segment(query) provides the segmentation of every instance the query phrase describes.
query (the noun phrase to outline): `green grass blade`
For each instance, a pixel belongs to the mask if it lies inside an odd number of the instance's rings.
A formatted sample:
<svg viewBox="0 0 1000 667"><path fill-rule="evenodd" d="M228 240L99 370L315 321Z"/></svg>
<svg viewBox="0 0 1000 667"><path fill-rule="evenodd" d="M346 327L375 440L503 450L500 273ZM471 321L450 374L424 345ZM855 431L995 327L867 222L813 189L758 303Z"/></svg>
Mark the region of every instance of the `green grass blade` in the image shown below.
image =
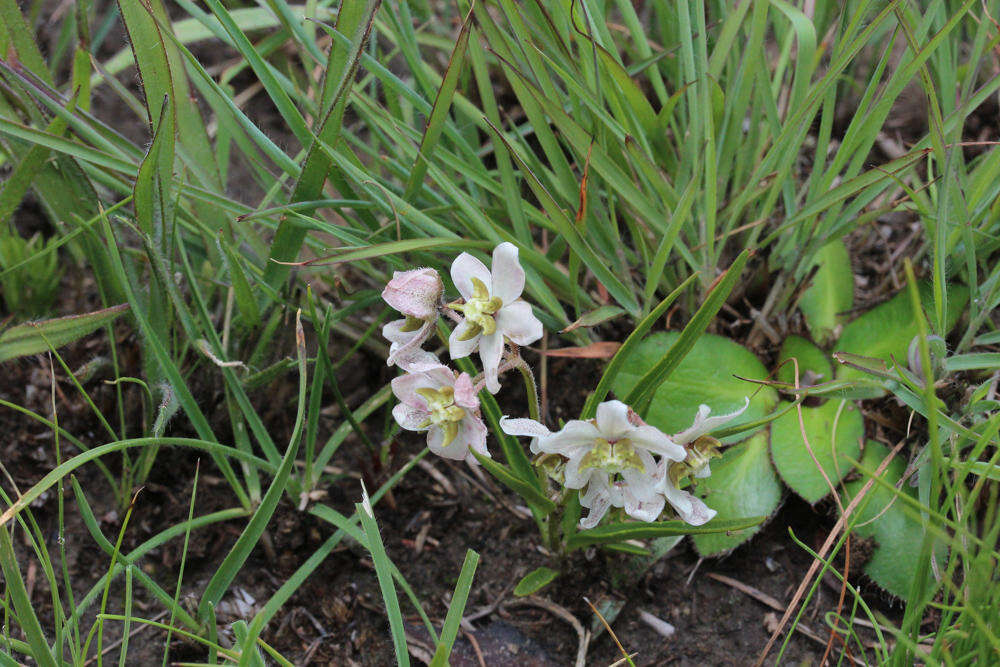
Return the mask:
<svg viewBox="0 0 1000 667"><path fill-rule="evenodd" d="M471 589L476 568L479 561L479 554L469 549L467 552L442 629L435 653L429 667L445 667L449 664L448 659L458 632L462 617Z"/></svg>
<svg viewBox="0 0 1000 667"><path fill-rule="evenodd" d="M207 620L211 608L216 607L265 531L273 513L285 491L286 484L294 465L299 446L306 404L307 382L305 342L300 313L296 317L296 339L298 356L299 376L298 408L291 438L283 459L265 495L250 521L205 588L198 609L198 617L203 621Z"/></svg>
<svg viewBox="0 0 1000 667"><path fill-rule="evenodd" d="M644 414L655 390L664 382L692 348L725 302L740 276L750 254L749 250L744 250L737 258L708 294L704 302L685 327L678 339L662 359L644 375L624 400L626 404L635 407L640 414Z"/></svg>
<svg viewBox="0 0 1000 667"><path fill-rule="evenodd" d="M366 537L367 546L372 558L389 622L397 664L401 667L408 667L410 663L405 635L403 618L393 580L391 565L375 519L367 492L363 492L363 502L356 504L355 514L360 517L362 527Z"/></svg>

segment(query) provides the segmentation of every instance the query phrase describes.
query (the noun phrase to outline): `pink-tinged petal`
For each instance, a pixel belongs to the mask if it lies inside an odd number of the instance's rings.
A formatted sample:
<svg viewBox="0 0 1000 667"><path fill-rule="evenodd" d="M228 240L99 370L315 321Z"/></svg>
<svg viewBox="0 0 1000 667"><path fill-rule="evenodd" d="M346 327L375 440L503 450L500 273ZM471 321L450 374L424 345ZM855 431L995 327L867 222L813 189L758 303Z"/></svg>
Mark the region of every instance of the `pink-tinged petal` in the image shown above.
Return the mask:
<svg viewBox="0 0 1000 667"><path fill-rule="evenodd" d="M605 439L612 441L628 436L635 428L628 419L628 406L620 401L613 400L601 403L596 410L596 418L597 428Z"/></svg>
<svg viewBox="0 0 1000 667"><path fill-rule="evenodd" d="M702 501L690 493L676 488L666 478L660 487L667 500L682 520L691 525L698 526L705 524L716 515L716 511L711 509Z"/></svg>
<svg viewBox="0 0 1000 667"><path fill-rule="evenodd" d="M382 329L382 336L393 343L401 344L405 344L412 340L417 335L417 331L411 331L405 332L401 330L406 324L406 319L402 319L392 321L384 325Z"/></svg>
<svg viewBox="0 0 1000 667"><path fill-rule="evenodd" d="M712 431L742 414L750 404L748 396L743 407L731 413L709 417L710 409L706 404L699 407L692 426L676 435L672 436L672 440L678 444L684 445L694 441L699 437Z"/></svg>
<svg viewBox="0 0 1000 667"><path fill-rule="evenodd" d="M452 360L466 357L476 350L480 343L481 335L479 334L467 340L458 340L464 337L470 326L467 321L463 320L452 332L449 338L449 349Z"/></svg>
<svg viewBox="0 0 1000 667"><path fill-rule="evenodd" d="M534 315L530 305L526 302L519 300L505 305L494 315L498 331L502 332L504 336L519 346L528 345L540 339L544 333L542 323Z"/></svg>
<svg viewBox="0 0 1000 667"><path fill-rule="evenodd" d="M500 428L509 435L518 436L525 436L535 438L544 438L553 434L549 429L539 422L528 418L510 418L504 415L499 422Z"/></svg>
<svg viewBox="0 0 1000 667"><path fill-rule="evenodd" d="M432 369L441 365L440 361L436 355L428 351L419 348L401 351L394 343L390 348L390 355L388 364L394 363L405 372L416 373L427 371Z"/></svg>
<svg viewBox="0 0 1000 667"><path fill-rule="evenodd" d="M502 335L498 331L489 335L481 335L479 341L479 352L485 376L487 390L493 395L501 389L498 377L498 370L503 352L504 344Z"/></svg>
<svg viewBox="0 0 1000 667"><path fill-rule="evenodd" d="M634 428L627 438L636 446L675 461L683 461L686 457L686 452L683 446L677 444L655 427L646 425Z"/></svg>
<svg viewBox="0 0 1000 667"><path fill-rule="evenodd" d="M463 252L454 260L450 271L453 282L463 298L467 300L472 298L473 290L472 277L481 280L488 290L492 290L492 279L490 271L480 260L469 254Z"/></svg>
<svg viewBox="0 0 1000 667"><path fill-rule="evenodd" d="M579 450L588 451L593 446L596 439L602 437L597 428L589 422L578 420L570 420L561 430L539 440L539 449L546 453L555 453L571 457Z"/></svg>
<svg viewBox="0 0 1000 667"><path fill-rule="evenodd" d="M401 428L412 431L420 431L427 430L426 426L421 427L421 424L425 423L429 417L429 412L403 403L399 403L393 407L392 413L394 418Z"/></svg>
<svg viewBox="0 0 1000 667"><path fill-rule="evenodd" d="M444 441L444 432L438 425L432 425L428 431L427 442L428 447L432 453L442 457L454 460L464 460L468 452L468 448L467 443L462 443L457 436L451 443L446 446L443 445Z"/></svg>
<svg viewBox="0 0 1000 667"><path fill-rule="evenodd" d="M479 401L472 380L469 375L463 372L454 380L454 400L457 405L472 410L477 410L479 407Z"/></svg>
<svg viewBox="0 0 1000 667"><path fill-rule="evenodd" d="M458 438L462 439L466 443L466 462L471 465L479 465L476 459L472 454L473 450L485 458L492 458L486 446L487 436L488 432L486 426L480 418L476 417L469 417L462 421L462 429L459 434Z"/></svg>
<svg viewBox="0 0 1000 667"><path fill-rule="evenodd" d="M427 410L427 405L425 401L415 390L422 388L436 388L435 384L423 373L407 373L407 374L393 378L391 382L391 387L394 394L399 401L412 407Z"/></svg>
<svg viewBox="0 0 1000 667"><path fill-rule="evenodd" d="M451 387L455 385L456 379L455 372L449 367L443 365L439 365L424 372L425 374L433 384L435 389L447 386Z"/></svg>
<svg viewBox="0 0 1000 667"><path fill-rule="evenodd" d="M443 284L437 272L429 267L402 272L394 272L393 278L389 281L382 293L383 299L392 307L405 315L425 320L436 319L438 305L443 289Z"/></svg>
<svg viewBox="0 0 1000 667"><path fill-rule="evenodd" d="M492 267L492 295L500 298L504 304L512 303L520 297L523 291L525 283L525 273L519 262L517 247L513 243L505 242L498 245L493 252Z"/></svg>

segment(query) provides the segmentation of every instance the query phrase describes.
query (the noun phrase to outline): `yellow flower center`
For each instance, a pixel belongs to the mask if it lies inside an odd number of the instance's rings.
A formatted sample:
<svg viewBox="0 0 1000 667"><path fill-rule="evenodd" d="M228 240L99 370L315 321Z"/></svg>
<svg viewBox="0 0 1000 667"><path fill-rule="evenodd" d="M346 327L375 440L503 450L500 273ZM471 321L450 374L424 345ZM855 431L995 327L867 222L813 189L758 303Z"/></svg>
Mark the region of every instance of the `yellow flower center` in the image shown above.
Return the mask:
<svg viewBox="0 0 1000 667"><path fill-rule="evenodd" d="M496 332L496 322L494 316L503 306L502 300L496 296L491 297L484 283L477 278L472 277L473 295L463 304L449 304L450 308L463 312L468 326L466 332L458 339L463 341L470 340L480 334L490 335Z"/></svg>
<svg viewBox="0 0 1000 667"><path fill-rule="evenodd" d="M591 468L603 470L611 474L616 474L628 469L645 470L642 460L629 440L623 439L612 442L599 437L590 451L582 459L580 465L581 471Z"/></svg>
<svg viewBox="0 0 1000 667"><path fill-rule="evenodd" d="M457 436L461 422L465 416L465 410L454 403L454 387L446 386L436 390L429 388L420 388L415 391L424 399L428 406L429 416L419 427L426 428L433 424L441 428L444 434L444 439L442 446L449 446Z"/></svg>

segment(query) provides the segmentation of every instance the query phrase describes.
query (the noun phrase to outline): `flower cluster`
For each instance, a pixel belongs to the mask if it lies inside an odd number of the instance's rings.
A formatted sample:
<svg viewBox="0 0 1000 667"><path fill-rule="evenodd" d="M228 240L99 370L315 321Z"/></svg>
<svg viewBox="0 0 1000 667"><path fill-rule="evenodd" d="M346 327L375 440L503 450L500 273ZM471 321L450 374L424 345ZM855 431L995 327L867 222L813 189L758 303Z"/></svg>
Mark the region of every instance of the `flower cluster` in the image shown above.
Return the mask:
<svg viewBox="0 0 1000 667"><path fill-rule="evenodd" d="M405 317L385 325L381 333L391 344L387 364L400 366L407 373L393 380L392 389L400 404L392 411L396 420L403 429L427 432L429 449L442 457L476 463L470 449L488 457L486 429L479 411L478 392L484 387L493 394L500 390L499 379L505 349L532 343L542 336L542 324L534 315L529 304L521 299L526 276L518 260L518 250L512 243L501 243L493 252L492 271L469 253L460 254L451 265L451 277L461 297L449 303L443 301L444 285L437 271L427 268L395 273L382 292L383 299ZM448 341L451 359L460 359L478 350L484 375L474 380L464 373L456 374L422 346L434 332L438 319L443 313L458 321Z"/></svg>
<svg viewBox="0 0 1000 667"><path fill-rule="evenodd" d="M656 521L668 502L680 518L691 525L703 525L716 514L699 499L679 486L686 477L706 477L710 474L709 459L717 455L718 441L705 434L741 414L749 403L736 412L709 418L709 406L700 406L693 426L670 437L648 424L621 401L606 401L597 407L595 418L590 420L571 420L558 432L552 432L539 422L529 419L501 419L501 427L507 434L532 437L531 451L539 455L549 474L567 488L580 490L580 504L591 511L580 523L583 528L595 527L611 507L622 508L632 518L647 522Z"/></svg>
<svg viewBox="0 0 1000 667"><path fill-rule="evenodd" d="M383 326L383 334L391 343L388 363L406 371L390 383L398 402L392 414L402 429L427 432L428 449L440 456L475 464L474 452L488 458L487 429L480 414L479 391L498 392L501 374L515 367L527 368L518 349L541 338L542 323L534 316L530 305L521 299L526 279L514 244L502 243L493 252L491 268L464 252L451 265L451 278L461 297L448 303L443 298L444 286L438 273L429 267L395 273L382 293L384 300L404 316ZM706 434L741 414L749 403L749 399L742 409L712 418L708 406L701 405L690 428L670 436L646 423L622 401L601 402L593 419L569 421L556 433L534 419L503 417L499 427L509 435L532 437L530 448L536 464L565 489L578 490L581 505L590 511L580 523L583 528L594 528L613 506L634 519L647 522L657 521L668 503L679 517L691 525L704 525L716 513L683 487L687 479L708 477L710 459L718 455L719 442ZM452 370L422 346L436 330L439 316L448 315L456 324L447 342L452 360L478 352L484 372L475 378Z"/></svg>

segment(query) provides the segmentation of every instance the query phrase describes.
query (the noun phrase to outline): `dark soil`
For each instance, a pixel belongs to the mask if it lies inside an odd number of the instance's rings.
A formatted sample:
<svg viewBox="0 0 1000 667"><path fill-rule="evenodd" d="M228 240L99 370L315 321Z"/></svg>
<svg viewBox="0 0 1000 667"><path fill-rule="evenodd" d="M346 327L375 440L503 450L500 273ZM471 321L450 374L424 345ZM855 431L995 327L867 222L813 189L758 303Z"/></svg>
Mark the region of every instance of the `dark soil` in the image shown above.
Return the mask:
<svg viewBox="0 0 1000 667"><path fill-rule="evenodd" d="M515 599L511 588L523 574L550 561L540 552L536 527L518 508L516 497L470 468L440 459L426 460L447 483L416 467L375 509L387 549L439 629L467 549L482 556L465 614L477 617L459 637L453 665L479 665L478 651L488 665L572 665L580 639L559 608L595 635L588 650L588 664L611 664L623 656L587 604L588 599L605 612L619 641L638 665L664 664L701 665L745 664L762 649L780 612L712 576L721 574L786 604L810 564L809 556L791 541L788 530L815 549L834 523L826 506L812 508L792 497L759 535L727 557L703 562L686 542L644 572L636 572L631 557L598 550L574 553L560 578L536 598ZM392 664L392 644L375 574L367 552L345 540L330 554L270 624L263 638L296 664ZM230 621L250 617L334 531L330 526L284 503L272 520L266 547L258 546L217 611L224 638ZM160 531L186 520L198 455L188 450L164 448L138 500L122 546L125 553ZM22 491L55 466L50 430L10 410L0 410L0 427L8 436L2 461ZM193 603L244 526L242 519L194 531L187 551L182 598ZM66 490L66 546L77 600L108 570L109 556L98 549L78 516L71 491ZM37 357L6 365L0 398L48 415L51 388L47 360ZM600 363L552 358L548 367L552 418L570 418ZM802 620L822 641L794 634L781 663L818 663L828 634L823 615L835 609L840 587L824 581ZM405 434L395 443L393 459L379 471L362 445L349 439L332 463L346 470L363 470L370 486L379 484L422 447L420 438ZM59 424L91 446L107 441L95 418L57 367ZM123 516L104 478L90 464L76 472L106 537L114 542ZM238 506L229 489L208 459L202 458L195 514L200 515ZM182 557L182 540L176 539L142 558L142 570L172 592ZM349 515L361 493L356 477L330 478L324 502ZM165 635L146 629L130 641L130 665L161 660ZM31 508L55 557L58 532L54 489ZM100 334L67 348L65 358L72 369L107 351ZM430 640L418 616L400 593L415 660ZM35 572L33 591L41 617L51 619L51 600L44 577ZM114 415L111 389L97 380L84 386L103 411ZM173 640L172 660L204 660L201 647ZM354 384L386 371L378 359L360 359ZM677 632L668 639L641 619L642 611L673 625ZM138 612L152 618L162 607L137 587ZM119 580L112 588L110 609L119 609L124 593ZM292 425L275 418L273 436L279 442ZM277 385L253 398L263 403L281 393ZM123 325L118 335L124 349L135 343ZM63 440L63 459L77 453ZM205 390L203 407L212 406L212 391ZM121 463L108 456L107 465L116 473ZM870 599L883 596L860 583ZM121 630L109 626L108 642ZM277 382L292 386L292 377ZM506 400L517 402L516 390Z"/></svg>

